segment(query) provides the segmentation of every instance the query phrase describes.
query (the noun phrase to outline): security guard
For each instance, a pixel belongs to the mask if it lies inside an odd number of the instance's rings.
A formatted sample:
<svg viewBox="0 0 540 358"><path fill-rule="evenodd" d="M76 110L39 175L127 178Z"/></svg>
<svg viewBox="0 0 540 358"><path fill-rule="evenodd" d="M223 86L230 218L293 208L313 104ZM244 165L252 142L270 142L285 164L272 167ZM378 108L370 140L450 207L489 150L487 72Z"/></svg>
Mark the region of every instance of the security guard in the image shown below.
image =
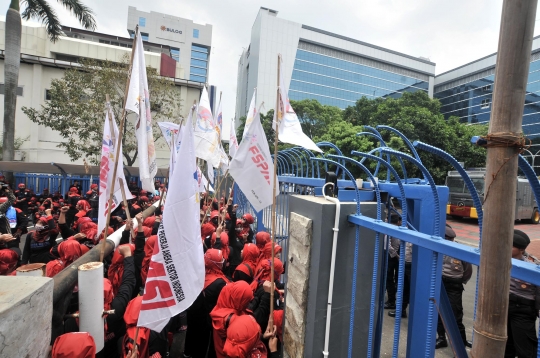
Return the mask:
<svg viewBox="0 0 540 358"><path fill-rule="evenodd" d="M535 324L540 306L540 287L531 284L515 278L510 278L510 293L508 310L507 331L508 338L506 343L505 358L516 357L523 358L536 357L538 341L536 334ZM513 259L524 261L524 252L530 242L528 235L520 230L514 230L512 254Z"/></svg>
<svg viewBox="0 0 540 358"><path fill-rule="evenodd" d="M472 273L472 265L466 262L444 255L443 259L442 276L442 281L451 305L452 310L463 342L466 347L472 347L472 343L466 339L466 335L465 328L463 324L463 313L462 296L464 288L463 285L467 283L471 277ZM445 329L440 316L439 317L437 327L438 337L436 341L436 349L442 348L448 346ZM447 223L445 231L445 239L453 242L456 235L453 229Z"/></svg>

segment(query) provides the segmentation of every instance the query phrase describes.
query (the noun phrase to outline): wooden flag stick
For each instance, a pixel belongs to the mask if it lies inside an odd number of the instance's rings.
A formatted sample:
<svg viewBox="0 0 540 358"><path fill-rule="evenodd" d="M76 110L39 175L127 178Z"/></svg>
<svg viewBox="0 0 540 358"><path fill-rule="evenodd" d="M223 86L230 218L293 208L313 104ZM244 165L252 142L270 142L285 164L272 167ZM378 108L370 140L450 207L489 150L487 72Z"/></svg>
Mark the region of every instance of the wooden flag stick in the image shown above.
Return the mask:
<svg viewBox="0 0 540 358"><path fill-rule="evenodd" d="M275 253L274 250L277 221L276 212L276 191L278 144L278 128L280 120L279 104L280 102L280 74L281 56L279 53L278 58L277 85L276 114L275 132L274 149L274 167L272 207L272 221L271 238L272 242L271 249L271 276L270 309L269 320L267 330L273 331L273 327L274 319L273 321L275 283L274 270L274 257Z"/></svg>
<svg viewBox="0 0 540 358"><path fill-rule="evenodd" d="M124 183L123 179L119 178L120 185L123 202L125 209L127 220L129 222L131 222L131 218L129 210L125 192Z"/></svg>
<svg viewBox="0 0 540 358"><path fill-rule="evenodd" d="M131 57L130 61L130 65L128 73L128 77L126 83L124 99L124 107L122 113L117 141L115 142L116 148L115 146L116 152L113 171L113 179L112 184L110 190L110 195L108 200L107 213L106 224L104 233L104 237L101 243L100 258L100 262L103 262L104 256L105 245L104 244L107 238L110 221L112 201L114 193L114 188L116 180L119 156L120 154L120 143L122 143L123 130L125 121L126 113L125 104L126 104L132 70L133 59L136 48L138 29L138 24L135 30L135 35L133 41ZM110 131L114 133L114 129L112 127ZM109 106L109 112L110 110L110 104Z"/></svg>

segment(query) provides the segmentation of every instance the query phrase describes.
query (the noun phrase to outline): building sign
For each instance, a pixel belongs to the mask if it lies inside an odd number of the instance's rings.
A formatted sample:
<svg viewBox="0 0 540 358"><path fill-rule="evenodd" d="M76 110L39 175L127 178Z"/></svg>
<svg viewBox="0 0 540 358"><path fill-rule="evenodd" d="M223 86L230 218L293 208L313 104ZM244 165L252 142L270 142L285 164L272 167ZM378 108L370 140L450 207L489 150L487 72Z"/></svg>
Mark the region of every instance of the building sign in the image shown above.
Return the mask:
<svg viewBox="0 0 540 358"><path fill-rule="evenodd" d="M167 27L163 25L160 27L161 31L168 32L176 33L178 34L182 34L182 30L179 30Z"/></svg>

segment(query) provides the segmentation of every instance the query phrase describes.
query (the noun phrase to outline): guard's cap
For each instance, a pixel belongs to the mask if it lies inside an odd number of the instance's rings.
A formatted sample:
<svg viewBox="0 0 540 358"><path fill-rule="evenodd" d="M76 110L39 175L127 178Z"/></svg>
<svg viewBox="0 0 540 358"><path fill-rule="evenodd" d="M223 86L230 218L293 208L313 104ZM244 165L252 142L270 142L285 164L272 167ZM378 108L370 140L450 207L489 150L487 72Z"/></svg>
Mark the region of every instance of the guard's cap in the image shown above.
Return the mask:
<svg viewBox="0 0 540 358"><path fill-rule="evenodd" d="M446 225L445 232L445 239L448 240L453 240L456 236L456 234L452 228L448 225Z"/></svg>
<svg viewBox="0 0 540 358"><path fill-rule="evenodd" d="M526 249L530 242L530 239L526 233L520 230L515 229L514 231L513 240L513 247L524 250Z"/></svg>

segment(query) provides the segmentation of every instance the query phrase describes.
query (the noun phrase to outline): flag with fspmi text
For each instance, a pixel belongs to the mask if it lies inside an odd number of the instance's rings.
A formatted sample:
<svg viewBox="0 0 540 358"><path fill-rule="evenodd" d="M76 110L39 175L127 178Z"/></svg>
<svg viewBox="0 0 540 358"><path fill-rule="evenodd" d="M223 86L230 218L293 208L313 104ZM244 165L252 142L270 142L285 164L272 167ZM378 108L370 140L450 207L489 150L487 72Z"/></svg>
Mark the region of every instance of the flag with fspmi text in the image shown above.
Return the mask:
<svg viewBox="0 0 540 358"><path fill-rule="evenodd" d="M229 166L229 172L246 197L255 209L259 211L272 204L273 196L274 169L266 137L262 125L261 125L259 112L257 112L248 131L242 140L234 157Z"/></svg>
<svg viewBox="0 0 540 358"><path fill-rule="evenodd" d="M205 274L203 251L200 230L199 178L194 145L193 125L190 116L183 130L181 142L176 164L179 169L174 171L170 179L169 189L163 212L163 219L158 231L158 238L156 242L150 264L138 322L138 326L146 327L159 333L168 322L170 318L189 308L203 289Z"/></svg>

